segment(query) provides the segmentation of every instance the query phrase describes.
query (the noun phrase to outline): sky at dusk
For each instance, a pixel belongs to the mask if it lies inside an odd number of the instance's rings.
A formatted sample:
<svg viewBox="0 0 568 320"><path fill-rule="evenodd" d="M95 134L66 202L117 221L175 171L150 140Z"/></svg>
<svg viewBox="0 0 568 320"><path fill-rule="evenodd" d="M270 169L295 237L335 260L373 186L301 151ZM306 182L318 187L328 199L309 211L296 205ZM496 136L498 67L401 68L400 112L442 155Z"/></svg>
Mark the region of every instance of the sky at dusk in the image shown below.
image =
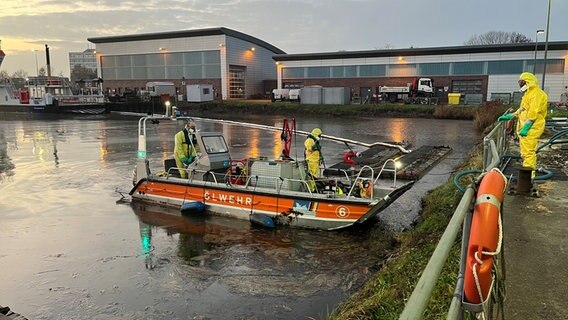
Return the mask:
<svg viewBox="0 0 568 320"><path fill-rule="evenodd" d="M148 0L144 1L104 0L2 0L0 14L0 40L6 56L1 68L10 74L22 69L30 75L36 75L36 57L40 68L45 65L44 44L50 45L52 74L69 76L68 53L96 47L86 38L197 29L215 27L227 27L253 36L270 43L288 53L303 53L368 50L390 48L460 46L473 35L493 31L519 32L534 40L536 29L546 29L548 0L376 0L206 0ZM568 41L568 0L552 0L550 23L549 41ZM545 40L545 35L539 35L539 42Z"/></svg>

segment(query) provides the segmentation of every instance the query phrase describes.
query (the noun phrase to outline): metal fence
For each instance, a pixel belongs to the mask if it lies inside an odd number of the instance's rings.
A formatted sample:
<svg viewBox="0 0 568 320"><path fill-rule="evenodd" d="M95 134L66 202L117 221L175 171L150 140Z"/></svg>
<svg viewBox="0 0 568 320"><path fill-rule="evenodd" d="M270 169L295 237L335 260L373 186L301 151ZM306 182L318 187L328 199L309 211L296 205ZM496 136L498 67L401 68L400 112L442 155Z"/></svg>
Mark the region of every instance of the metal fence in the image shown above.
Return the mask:
<svg viewBox="0 0 568 320"><path fill-rule="evenodd" d="M473 185L469 185L465 191L449 223L431 257L407 303L399 319L410 319L414 320L422 318L444 265L453 246L461 226L463 227L462 232L460 268L453 298L448 313L447 320L461 319L465 311L462 301L463 289L463 283L467 250L472 213L470 209L474 200L475 192ZM483 162L484 172L488 171L498 166L507 149L506 138L506 122L499 122L495 127L484 139Z"/></svg>

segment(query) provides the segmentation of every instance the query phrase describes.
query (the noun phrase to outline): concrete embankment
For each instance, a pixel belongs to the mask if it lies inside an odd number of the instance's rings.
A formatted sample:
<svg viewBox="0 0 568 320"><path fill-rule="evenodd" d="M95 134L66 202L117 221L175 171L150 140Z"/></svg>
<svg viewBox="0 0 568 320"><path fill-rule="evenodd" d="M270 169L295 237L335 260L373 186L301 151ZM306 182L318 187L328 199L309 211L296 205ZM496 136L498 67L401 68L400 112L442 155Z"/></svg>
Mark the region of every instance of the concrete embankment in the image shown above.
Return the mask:
<svg viewBox="0 0 568 320"><path fill-rule="evenodd" d="M568 154L567 150L557 150L547 154L539 155L539 163L547 158L556 159L552 165L554 176L545 182L537 185L540 197L517 195L506 195L503 211L506 279L505 319L568 319L568 198L566 194L568 187L568 180L566 176Z"/></svg>

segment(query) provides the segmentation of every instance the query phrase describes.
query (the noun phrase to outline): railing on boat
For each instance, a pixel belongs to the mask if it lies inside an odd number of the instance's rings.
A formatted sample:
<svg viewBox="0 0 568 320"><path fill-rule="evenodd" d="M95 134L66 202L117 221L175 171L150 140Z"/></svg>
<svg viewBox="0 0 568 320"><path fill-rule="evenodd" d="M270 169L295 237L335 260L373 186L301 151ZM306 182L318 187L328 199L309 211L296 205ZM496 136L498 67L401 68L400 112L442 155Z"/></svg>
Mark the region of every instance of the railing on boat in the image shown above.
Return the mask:
<svg viewBox="0 0 568 320"><path fill-rule="evenodd" d="M264 188L271 188L279 193L283 190L307 193L311 195L314 193L309 188L308 180L302 179L295 179L271 176L253 175L247 175L244 183L240 184L246 189L261 187ZM187 169L172 167L168 169L166 179L173 177L180 178L173 174L182 170L186 172L188 177L186 180L193 182L196 176L211 177L211 182L216 184L223 183L231 184L229 174L225 173L216 173L211 171L195 169ZM346 181L350 187L348 193L344 196L351 197L356 197L352 194L358 181L369 181L374 187L378 181L378 177L374 179L373 169L369 166L364 166L360 171L356 178L352 181L346 173L345 175ZM326 185L336 186L339 189L339 183L343 180L338 178L318 178L317 181ZM336 190L323 190L327 197L335 197L341 194ZM273 186L267 187L267 185L257 186L258 180L268 181L273 180L274 182ZM366 169L371 171L371 177L361 177L360 174ZM287 188L283 188L284 185L295 185L302 185L298 190ZM371 192L367 199L374 200L374 188L370 188ZM218 176L223 178L223 182L217 179ZM234 177L242 178L240 175Z"/></svg>
<svg viewBox="0 0 568 320"><path fill-rule="evenodd" d="M71 104L95 104L104 103L105 100L104 95L57 95L53 98L57 99L60 105Z"/></svg>

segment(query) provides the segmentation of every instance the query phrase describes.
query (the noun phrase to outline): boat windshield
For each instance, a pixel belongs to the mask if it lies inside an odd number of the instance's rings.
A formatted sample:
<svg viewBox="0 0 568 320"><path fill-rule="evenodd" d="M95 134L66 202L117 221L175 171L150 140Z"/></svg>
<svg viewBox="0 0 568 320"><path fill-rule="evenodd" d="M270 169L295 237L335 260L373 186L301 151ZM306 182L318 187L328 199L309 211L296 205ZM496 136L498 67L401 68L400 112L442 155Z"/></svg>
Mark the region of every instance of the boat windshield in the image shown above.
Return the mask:
<svg viewBox="0 0 568 320"><path fill-rule="evenodd" d="M224 136L207 136L202 138L203 142L203 143L208 154L223 153L229 152L228 151L228 147L223 137Z"/></svg>

